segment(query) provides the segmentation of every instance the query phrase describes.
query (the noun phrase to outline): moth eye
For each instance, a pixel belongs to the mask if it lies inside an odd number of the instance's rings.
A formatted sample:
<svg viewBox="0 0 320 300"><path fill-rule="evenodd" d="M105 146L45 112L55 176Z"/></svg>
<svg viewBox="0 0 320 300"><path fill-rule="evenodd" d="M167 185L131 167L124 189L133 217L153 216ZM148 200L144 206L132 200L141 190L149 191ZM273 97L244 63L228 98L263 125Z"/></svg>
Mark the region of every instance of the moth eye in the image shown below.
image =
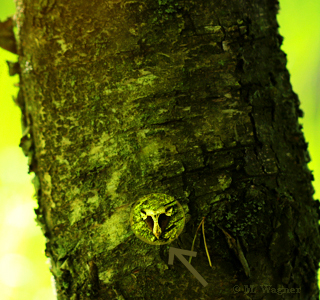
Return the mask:
<svg viewBox="0 0 320 300"><path fill-rule="evenodd" d="M165 213L167 216L171 216L173 212L173 207L170 207L166 209Z"/></svg>
<svg viewBox="0 0 320 300"><path fill-rule="evenodd" d="M141 209L140 215L143 220L146 220L148 216L146 211L142 210Z"/></svg>

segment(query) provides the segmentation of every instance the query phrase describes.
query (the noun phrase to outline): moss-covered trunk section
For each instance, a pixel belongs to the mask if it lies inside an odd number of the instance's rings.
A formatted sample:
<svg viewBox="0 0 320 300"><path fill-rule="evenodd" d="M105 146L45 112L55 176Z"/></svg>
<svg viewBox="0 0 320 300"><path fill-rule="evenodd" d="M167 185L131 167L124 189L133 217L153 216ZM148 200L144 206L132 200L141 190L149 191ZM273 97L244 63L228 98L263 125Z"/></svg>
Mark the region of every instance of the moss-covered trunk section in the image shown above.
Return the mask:
<svg viewBox="0 0 320 300"><path fill-rule="evenodd" d="M30 159L30 171L35 172L35 184L39 205L37 218L47 238L46 253L50 258L59 300L106 299L283 299L318 299L316 275L319 259L318 202L313 201L312 174L307 168L308 156L307 147L297 118L302 116L297 96L292 91L276 20L277 1L201 0L194 1L156 0L128 1L120 0L66 1L18 0L16 21L19 31L18 51L21 70L21 91L19 100L23 107L25 133L21 144ZM186 225L179 237L169 244L153 245L138 239L130 226L130 212L137 200L152 193L164 194L178 201L184 209ZM169 247L191 250L196 231L203 217L206 245L200 232L193 246L198 255L192 259L192 265L208 283L205 288L176 257L173 265L168 264ZM287 289L278 294L266 287ZM143 213L147 214L156 213L147 207ZM168 216L172 215L172 207L165 210ZM206 250L210 256L212 267L208 261Z"/></svg>

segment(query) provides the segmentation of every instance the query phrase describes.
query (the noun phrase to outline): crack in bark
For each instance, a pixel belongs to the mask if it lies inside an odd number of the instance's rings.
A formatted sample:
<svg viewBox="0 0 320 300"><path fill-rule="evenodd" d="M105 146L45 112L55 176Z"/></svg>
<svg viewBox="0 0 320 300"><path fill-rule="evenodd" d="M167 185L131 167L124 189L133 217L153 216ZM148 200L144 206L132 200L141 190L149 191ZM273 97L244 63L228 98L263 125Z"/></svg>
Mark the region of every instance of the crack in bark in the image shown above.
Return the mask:
<svg viewBox="0 0 320 300"><path fill-rule="evenodd" d="M181 122L186 122L182 120L184 120L184 118L180 118L180 119L169 120L164 122L158 123L152 123L149 125L165 125Z"/></svg>

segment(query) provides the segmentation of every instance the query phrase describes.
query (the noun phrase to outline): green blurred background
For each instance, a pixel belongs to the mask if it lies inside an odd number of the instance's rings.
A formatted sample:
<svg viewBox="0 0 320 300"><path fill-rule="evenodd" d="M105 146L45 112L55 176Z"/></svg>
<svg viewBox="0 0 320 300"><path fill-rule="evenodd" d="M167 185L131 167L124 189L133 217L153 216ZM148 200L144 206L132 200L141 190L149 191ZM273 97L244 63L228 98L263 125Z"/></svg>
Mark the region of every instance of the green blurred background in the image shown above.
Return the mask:
<svg viewBox="0 0 320 300"><path fill-rule="evenodd" d="M18 84L18 75L9 78L6 60L16 61L18 57L0 48L0 168L0 300L51 300L55 299L52 276L49 270L49 265L44 253L45 245L45 240L40 229L36 224L34 210L37 206L31 181L34 175L28 175L27 160L18 146L21 137L20 110L13 102L12 95L16 96L18 88L13 85ZM294 91L298 94L305 117L299 120L303 125L306 140L309 144L309 152L311 156L309 167L313 172L315 178L314 187L316 191L315 199L319 199L320 194L320 155L317 150L320 145L320 140L317 136L320 123L320 118L317 118L319 106L317 97L320 93L319 87L320 71L320 1L310 0L280 0L280 11L278 17L280 33L284 38L282 49L288 54L288 66L291 76L291 81ZM0 20L4 21L6 17L15 14L15 5L13 0L0 0Z"/></svg>

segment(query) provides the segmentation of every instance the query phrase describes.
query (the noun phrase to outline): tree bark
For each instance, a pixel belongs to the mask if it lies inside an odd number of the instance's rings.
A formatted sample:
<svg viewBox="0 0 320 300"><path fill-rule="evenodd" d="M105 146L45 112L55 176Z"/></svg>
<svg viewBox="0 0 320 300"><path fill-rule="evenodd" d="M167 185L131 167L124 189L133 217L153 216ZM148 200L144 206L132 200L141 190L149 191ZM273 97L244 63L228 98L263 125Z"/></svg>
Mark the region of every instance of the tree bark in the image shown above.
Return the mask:
<svg viewBox="0 0 320 300"><path fill-rule="evenodd" d="M313 200L312 175L307 166L310 159L298 119L302 116L297 95L292 90L286 65L286 55L279 49L283 38L278 34L277 1L199 0L176 1L172 0L114 1L18 0L16 20L19 33L18 47L21 84L18 102L22 108L24 133L20 146L29 157L30 171L35 173L34 182L38 201L37 218L47 239L46 254L50 258L59 300L112 299L318 299L317 272L320 257L319 214L318 202ZM164 194L180 202L184 210L186 223L183 232L170 243L159 245L149 244L136 237L130 225L130 212L138 200L153 193ZM191 263L208 284L205 288L197 279L176 257L173 265L168 264L170 246L197 252ZM203 219L204 231L196 231Z"/></svg>

